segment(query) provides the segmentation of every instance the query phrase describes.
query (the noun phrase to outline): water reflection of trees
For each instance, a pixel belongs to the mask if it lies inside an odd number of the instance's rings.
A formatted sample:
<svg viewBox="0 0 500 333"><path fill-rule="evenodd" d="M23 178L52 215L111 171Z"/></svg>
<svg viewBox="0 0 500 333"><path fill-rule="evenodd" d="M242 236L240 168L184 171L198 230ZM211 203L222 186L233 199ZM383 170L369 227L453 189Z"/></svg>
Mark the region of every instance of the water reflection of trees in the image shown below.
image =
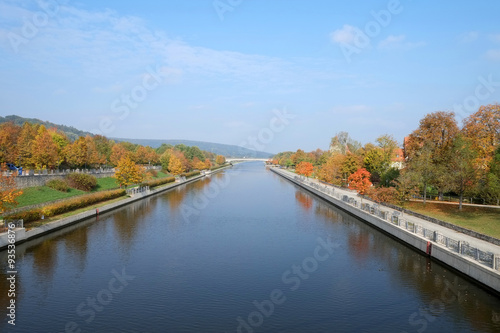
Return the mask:
<svg viewBox="0 0 500 333"><path fill-rule="evenodd" d="M417 290L423 307L432 308L443 303L445 312L452 311L456 312L453 318L464 318L477 330L488 332L500 332L500 323L499 312L494 309L500 309L500 299L491 297L486 291L468 281L464 277L442 265L427 258L375 229L340 210L335 210L323 203L319 203L315 209L316 213L334 222L342 220L346 227L350 252L354 258L353 263L362 266L370 259L375 259L379 266L390 274L392 282L406 289Z"/></svg>
<svg viewBox="0 0 500 333"><path fill-rule="evenodd" d="M308 211L312 208L313 202L313 200L311 196L304 192L300 190L297 190L295 193L295 197L301 207Z"/></svg>
<svg viewBox="0 0 500 333"><path fill-rule="evenodd" d="M155 208L156 204L155 198L146 198L130 205L123 209L117 211L112 215L113 219L113 225L119 240L122 246L122 250L129 252L138 233L144 230L148 230L147 225L151 218L152 212Z"/></svg>

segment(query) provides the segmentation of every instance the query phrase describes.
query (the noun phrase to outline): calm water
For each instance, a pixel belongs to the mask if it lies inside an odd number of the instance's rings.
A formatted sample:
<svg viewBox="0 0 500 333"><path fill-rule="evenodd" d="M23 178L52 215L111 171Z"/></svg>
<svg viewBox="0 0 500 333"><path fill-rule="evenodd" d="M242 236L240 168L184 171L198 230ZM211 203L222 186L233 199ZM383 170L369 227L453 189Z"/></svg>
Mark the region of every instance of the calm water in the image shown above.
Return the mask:
<svg viewBox="0 0 500 333"><path fill-rule="evenodd" d="M1 332L396 332L500 332L500 300L442 266L426 258L266 170L262 163L244 163L209 178L143 201L42 238L17 246L17 315L15 328L7 324L4 318L0 327ZM7 307L6 253L0 254L0 307Z"/></svg>

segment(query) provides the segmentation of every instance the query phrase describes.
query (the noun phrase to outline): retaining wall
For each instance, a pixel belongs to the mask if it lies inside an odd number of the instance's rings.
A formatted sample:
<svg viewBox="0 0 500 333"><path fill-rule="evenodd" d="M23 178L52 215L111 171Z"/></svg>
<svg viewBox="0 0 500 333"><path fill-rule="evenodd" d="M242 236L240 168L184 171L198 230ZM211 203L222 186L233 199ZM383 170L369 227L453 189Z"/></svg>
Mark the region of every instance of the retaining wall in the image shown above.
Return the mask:
<svg viewBox="0 0 500 333"><path fill-rule="evenodd" d="M499 261L498 252L493 255L493 267L489 267L469 257L453 251L439 243L422 236L414 232L411 232L366 211L365 211L329 194L325 193L302 181L296 179L286 171L280 170L276 168L271 168L272 171L314 194L333 204L337 207L358 218L368 223L396 239L401 241L424 253L427 253L428 243L432 243L430 257L437 259L478 282L489 289L500 295L500 272L498 271Z"/></svg>

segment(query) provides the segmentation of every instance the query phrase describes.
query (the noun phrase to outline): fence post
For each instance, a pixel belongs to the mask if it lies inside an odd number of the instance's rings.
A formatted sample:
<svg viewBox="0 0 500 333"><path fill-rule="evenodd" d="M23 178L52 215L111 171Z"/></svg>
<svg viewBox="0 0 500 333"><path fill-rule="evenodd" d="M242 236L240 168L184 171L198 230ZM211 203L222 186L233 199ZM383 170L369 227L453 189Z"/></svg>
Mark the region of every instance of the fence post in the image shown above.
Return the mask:
<svg viewBox="0 0 500 333"><path fill-rule="evenodd" d="M497 254L496 253L493 257L493 267L491 267L495 270L499 270L500 266L499 268L500 256Z"/></svg>
<svg viewBox="0 0 500 333"><path fill-rule="evenodd" d="M460 241L458 241L458 253L461 254L462 254L462 242Z"/></svg>
<svg viewBox="0 0 500 333"><path fill-rule="evenodd" d="M438 238L438 232L436 231L434 231L433 240L435 242L437 242Z"/></svg>

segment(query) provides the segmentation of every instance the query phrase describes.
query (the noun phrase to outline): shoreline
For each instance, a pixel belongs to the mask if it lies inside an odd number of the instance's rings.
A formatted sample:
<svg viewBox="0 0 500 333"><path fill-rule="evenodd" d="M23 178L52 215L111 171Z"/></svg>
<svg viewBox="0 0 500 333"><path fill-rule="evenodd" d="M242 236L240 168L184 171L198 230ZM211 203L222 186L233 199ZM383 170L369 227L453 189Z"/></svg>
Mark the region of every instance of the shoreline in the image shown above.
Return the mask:
<svg viewBox="0 0 500 333"><path fill-rule="evenodd" d="M328 186L312 179L306 178L284 170L275 168L269 168L272 172L288 180L348 213L356 217L397 240L415 249L431 258L439 261L459 272L500 297L500 246L456 231L413 216L402 214L388 207L380 207L373 201L360 197L354 192ZM483 259L484 255L488 255L488 263Z"/></svg>
<svg viewBox="0 0 500 333"><path fill-rule="evenodd" d="M14 229L16 237L15 245L17 245L25 242L78 223L93 217L97 218L101 214L114 210L140 200L175 188L182 185L194 182L208 176L232 167L232 165L228 165L217 169L208 173L195 176L184 181L167 184L156 189L149 190L142 192L133 194L131 197L127 197L114 203L106 204L96 209L93 208L77 214L59 219L29 230L28 231L24 228L18 228ZM9 244L8 233L0 234L0 251L6 250Z"/></svg>

